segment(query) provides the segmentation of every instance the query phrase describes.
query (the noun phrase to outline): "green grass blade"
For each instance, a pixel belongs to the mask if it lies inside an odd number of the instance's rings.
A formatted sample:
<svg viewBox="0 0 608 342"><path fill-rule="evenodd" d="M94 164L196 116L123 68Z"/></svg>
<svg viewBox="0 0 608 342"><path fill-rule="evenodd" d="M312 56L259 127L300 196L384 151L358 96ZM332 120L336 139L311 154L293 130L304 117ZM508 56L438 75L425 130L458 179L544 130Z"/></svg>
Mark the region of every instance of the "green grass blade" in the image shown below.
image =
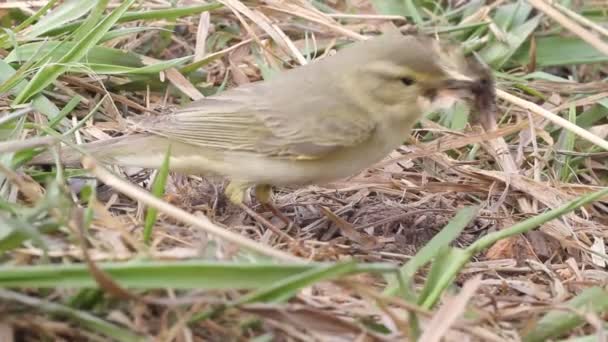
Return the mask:
<svg viewBox="0 0 608 342"><path fill-rule="evenodd" d="M405 16L407 10L405 4L403 0L370 0L373 6L377 13L387 15L398 15Z"/></svg>
<svg viewBox="0 0 608 342"><path fill-rule="evenodd" d="M530 231L549 221L560 217L583 206L608 196L608 186L607 188L593 193L579 197L561 206L525 220L505 229L503 229L487 235L477 240L466 249L471 256L482 251L483 249L488 248L497 241L505 238Z"/></svg>
<svg viewBox="0 0 608 342"><path fill-rule="evenodd" d="M154 196L158 198L162 198L165 188L169 173L169 169L171 150L170 145L166 153L162 164L156 175L152 184L151 192ZM152 234L152 230L155 223L156 223L157 211L155 208L148 208L145 218L143 231L143 235L144 243L148 244L151 242Z"/></svg>
<svg viewBox="0 0 608 342"><path fill-rule="evenodd" d="M536 325L533 330L524 336L523 342L537 342L546 341L560 336L585 323L585 319L574 312L562 310L553 310L546 314ZM568 307L584 312L591 312L602 315L608 311L608 292L604 289L597 287L592 287L585 290L565 304Z"/></svg>
<svg viewBox="0 0 608 342"><path fill-rule="evenodd" d="M58 115L54 117L50 120L48 124L49 128L54 128L70 113L75 109L82 100L81 96L78 95L73 97L68 102L61 110L58 114Z"/></svg>
<svg viewBox="0 0 608 342"><path fill-rule="evenodd" d="M26 39L32 39L40 36L47 32L59 27L61 27L70 22L83 16L91 10L95 5L95 1L67 0L51 11L35 24L31 28L25 36Z"/></svg>
<svg viewBox="0 0 608 342"><path fill-rule="evenodd" d="M59 304L24 295L20 293L2 289L0 289L0 297L3 302L17 302L37 310L65 318L77 324L85 329L102 334L116 341L127 342L145 341L144 337L135 334L126 329L113 324L99 318L86 312L73 309L69 307Z"/></svg>
<svg viewBox="0 0 608 342"><path fill-rule="evenodd" d="M31 97L41 91L47 86L51 84L57 77L66 71L68 63L76 62L83 58L87 53L105 34L116 22L132 4L136 0L127 0L118 7L108 16L78 42L74 46L72 49L55 64L50 65L43 68L37 73L27 85L24 90L19 93L12 104L19 104L24 102Z"/></svg>
<svg viewBox="0 0 608 342"><path fill-rule="evenodd" d="M509 227L487 235L479 239L464 250L456 249L463 252L457 252L453 256L450 262L450 267L435 284L434 293L437 300L442 291L448 287L458 273L474 255L491 246L499 240L512 236L530 231L544 223L562 216L583 206L608 196L608 188L578 198L567 203L562 206L533 217ZM429 301L434 298L426 299Z"/></svg>
<svg viewBox="0 0 608 342"><path fill-rule="evenodd" d="M413 0L404 0L406 10L409 15L412 19L416 25L416 26L421 27L424 25L424 21L415 4Z"/></svg>
<svg viewBox="0 0 608 342"><path fill-rule="evenodd" d="M550 36L546 37L536 37L536 64L538 68L553 66L564 66L608 62L608 55L603 54L584 41L577 37ZM516 63L520 65L525 65L529 64L529 42L520 48L512 57L510 64Z"/></svg>
<svg viewBox="0 0 608 342"><path fill-rule="evenodd" d="M40 52L44 54L53 51L52 59L58 60L75 47L76 43L70 42L45 42L41 43L38 42L21 45L18 52L14 49L5 59L6 63L20 62L24 62L32 59L37 62L42 56L42 54L35 55ZM93 46L84 57L87 63L96 64L104 64L135 68L145 67L141 58L138 54L117 49L100 46Z"/></svg>
<svg viewBox="0 0 608 342"><path fill-rule="evenodd" d="M157 20L174 19L182 17L197 15L201 13L218 9L224 6L220 3L214 2L212 3L195 6L162 9L143 11L137 11L127 12L117 21L121 23L140 20ZM56 29L47 33L50 35L56 35L61 33L73 31L75 29L82 23L78 22L73 24L67 25L65 27Z"/></svg>
<svg viewBox="0 0 608 342"><path fill-rule="evenodd" d="M31 24L36 21L41 17L46 14L48 10L52 8L58 1L59 0L50 0L33 15L29 17L14 28L14 32L18 32L27 27L30 27L30 23ZM2 40L0 37L0 41Z"/></svg>
<svg viewBox="0 0 608 342"><path fill-rule="evenodd" d="M302 264L286 264L239 262L230 263L195 260L169 262L165 261L142 261L126 263L99 263L98 267L108 274L121 286L127 288L152 289L169 287L176 289L216 289L220 290L235 289L252 289L271 286L287 278L315 269L327 267L327 264L318 263ZM51 264L49 265L23 266L10 266L0 267L0 287L71 288L94 288L98 285L91 276L87 266L83 264L67 264L61 265ZM361 264L356 267L353 273L368 272L378 272L383 273L396 271L394 265L388 264Z"/></svg>
<svg viewBox="0 0 608 342"><path fill-rule="evenodd" d="M442 255L434 261L428 278L425 283L425 286L420 295L418 302L422 308L430 309L438 302L446 288L453 282L461 268L462 262L465 262L469 260L467 253L463 250L459 248L450 248L448 247Z"/></svg>
<svg viewBox="0 0 608 342"><path fill-rule="evenodd" d="M243 304L256 302L275 303L285 302L296 294L299 290L303 288L324 280L337 278L344 274L351 273L355 270L356 263L352 262L346 262L313 269L284 279L269 287L252 293L240 299L237 304Z"/></svg>
<svg viewBox="0 0 608 342"><path fill-rule="evenodd" d="M70 71L92 71L97 74L120 75L136 74L140 75L157 74L162 71L171 68L180 66L193 57L191 56L183 57L160 62L139 68L126 67L113 65L101 64L94 64L90 63L86 64L82 64L83 68L78 66L70 68Z"/></svg>
<svg viewBox="0 0 608 342"><path fill-rule="evenodd" d="M514 28L513 30L506 33L506 42L504 43L497 40L488 45L479 52L480 55L485 62L497 69L503 66L528 38L531 33L535 30L540 23L540 16L536 16L523 24Z"/></svg>
<svg viewBox="0 0 608 342"><path fill-rule="evenodd" d="M60 111L55 104L42 95L34 96L32 107L49 118L51 119L58 115ZM0 84L4 83L12 77L16 72L11 66L2 60L0 60ZM24 89L27 84L25 81L20 81L15 87L17 91Z"/></svg>
<svg viewBox="0 0 608 342"><path fill-rule="evenodd" d="M558 173L560 178L562 182L567 182L573 174L574 169L575 165L573 165L571 156L557 155L556 157L557 165L559 166ZM558 149L566 151L574 151L575 144L576 138L575 134L568 130L562 130L560 137L558 140L557 147ZM576 125L576 108L573 106L571 106L568 111L569 115L569 121Z"/></svg>
<svg viewBox="0 0 608 342"><path fill-rule="evenodd" d="M400 268L400 273L406 287L404 290L409 292L409 285L411 281L418 269L428 263L436 256L439 251L448 246L455 239L460 235L463 230L477 214L479 209L478 207L467 207L460 210L450 222L422 248L416 254L416 255ZM397 280L392 278L385 289L384 293L388 295L395 295L399 289L399 284ZM413 294L409 294L408 299L414 299Z"/></svg>

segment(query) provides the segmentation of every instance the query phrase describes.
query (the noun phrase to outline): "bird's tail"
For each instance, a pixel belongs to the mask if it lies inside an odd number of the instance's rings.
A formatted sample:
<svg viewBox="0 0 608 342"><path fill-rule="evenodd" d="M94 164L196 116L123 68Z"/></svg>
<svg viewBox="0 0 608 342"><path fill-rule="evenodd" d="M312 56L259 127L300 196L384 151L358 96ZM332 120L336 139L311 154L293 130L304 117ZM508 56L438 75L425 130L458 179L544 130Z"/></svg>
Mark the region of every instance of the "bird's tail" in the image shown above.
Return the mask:
<svg viewBox="0 0 608 342"><path fill-rule="evenodd" d="M99 161L103 163L115 164L127 166L136 166L135 164L142 164L140 160L143 156L149 156L153 155L162 157L168 146L167 140L162 137L145 134L135 134L79 145L77 149L67 146L62 147L60 153L60 161L64 166L73 167L78 167L83 156L82 150L89 154ZM28 164L33 165L44 165L55 164L55 159L53 154L49 151L45 151L32 159ZM149 165L138 165L138 166L155 168L163 160L156 157L144 163Z"/></svg>

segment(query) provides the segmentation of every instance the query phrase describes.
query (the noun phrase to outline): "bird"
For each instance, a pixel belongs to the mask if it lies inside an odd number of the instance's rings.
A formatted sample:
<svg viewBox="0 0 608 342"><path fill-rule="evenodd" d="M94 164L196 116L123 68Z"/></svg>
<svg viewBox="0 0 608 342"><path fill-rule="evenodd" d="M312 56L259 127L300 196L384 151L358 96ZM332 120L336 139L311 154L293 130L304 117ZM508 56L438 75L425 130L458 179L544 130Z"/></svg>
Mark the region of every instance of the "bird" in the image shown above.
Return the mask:
<svg viewBox="0 0 608 342"><path fill-rule="evenodd" d="M272 186L302 186L327 183L354 175L381 160L405 141L412 128L430 106L444 95L464 98L483 111L493 103L493 80L487 67L476 56L466 56L457 46L441 43L432 37L421 35L404 35L396 30L369 39L349 44L332 55L280 73L268 80L250 83L192 102L168 114L146 117L133 123L134 133L82 145L83 149L103 163L159 169L170 146L169 169L187 174L218 175L230 178L224 194L235 204L242 204L249 188L253 188L256 198L263 204L271 204ZM73 151L62 154L62 160L67 163L79 160L80 153ZM53 163L53 158L43 154L32 160L34 164Z"/></svg>

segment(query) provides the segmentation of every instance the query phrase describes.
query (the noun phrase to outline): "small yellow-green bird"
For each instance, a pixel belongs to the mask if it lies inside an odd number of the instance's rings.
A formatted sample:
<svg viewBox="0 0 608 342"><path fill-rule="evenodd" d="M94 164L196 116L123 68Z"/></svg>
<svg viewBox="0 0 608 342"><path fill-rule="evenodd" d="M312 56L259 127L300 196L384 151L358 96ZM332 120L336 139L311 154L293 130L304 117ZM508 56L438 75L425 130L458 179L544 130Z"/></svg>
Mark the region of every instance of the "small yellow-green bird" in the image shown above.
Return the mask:
<svg viewBox="0 0 608 342"><path fill-rule="evenodd" d="M457 49L441 45L431 37L405 36L398 32L392 32L367 40L351 44L333 55L282 73L268 81L258 82L225 91L217 95L196 101L170 114L145 119L135 124L138 133L84 145L85 149L103 163L150 168L159 168L170 145L171 149L170 168L175 171L194 174L227 176L231 181L225 192L233 203L241 203L248 189L253 186L259 202L269 203L271 186L322 184L350 176L379 161L404 141L412 127L422 115L426 106L447 93L473 99L479 110L493 102L493 83L489 73L474 57L465 58ZM78 153L67 153L63 158L77 160ZM42 157L33 162L45 162Z"/></svg>

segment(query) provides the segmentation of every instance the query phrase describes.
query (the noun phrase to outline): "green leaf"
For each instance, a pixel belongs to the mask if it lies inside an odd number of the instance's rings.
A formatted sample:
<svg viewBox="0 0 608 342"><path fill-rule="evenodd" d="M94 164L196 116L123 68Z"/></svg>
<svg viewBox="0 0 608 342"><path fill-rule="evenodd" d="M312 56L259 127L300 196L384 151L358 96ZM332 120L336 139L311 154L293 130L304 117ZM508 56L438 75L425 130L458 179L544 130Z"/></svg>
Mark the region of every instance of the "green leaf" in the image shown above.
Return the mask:
<svg viewBox="0 0 608 342"><path fill-rule="evenodd" d="M506 32L506 42L495 40L482 49L479 53L483 60L495 68L499 68L505 64L527 39L530 34L536 29L540 22L540 16L536 16L523 24L516 27L511 31Z"/></svg>
<svg viewBox="0 0 608 342"><path fill-rule="evenodd" d="M469 108L466 103L462 101L458 101L455 105L450 107L446 112L445 119L447 126L452 130L458 131L462 131L466 126L468 122L470 112Z"/></svg>
<svg viewBox="0 0 608 342"><path fill-rule="evenodd" d="M60 111L55 104L42 95L37 95L34 99L32 104L33 108L46 116L51 119L57 116ZM12 77L16 72L11 66L2 60L0 60L0 84L4 83ZM15 89L18 91L23 90L27 84L25 81L22 81L15 86Z"/></svg>
<svg viewBox="0 0 608 342"><path fill-rule="evenodd" d="M608 118L608 105L603 105L598 102L598 103L582 113L577 117L576 121L579 126L586 128L593 126L599 122L603 119Z"/></svg>
<svg viewBox="0 0 608 342"><path fill-rule="evenodd" d="M540 67L587 64L608 62L608 55L603 54L590 45L579 38L575 37L551 36L547 37L536 37L536 65ZM530 45L528 43L524 45L513 55L511 63L516 63L520 65L525 65L529 64L529 53Z"/></svg>
<svg viewBox="0 0 608 342"><path fill-rule="evenodd" d="M497 26L506 31L518 26L523 25L530 15L532 11L532 6L523 1L520 0L515 3L511 3L503 5L498 7L494 16L493 15L493 20Z"/></svg>

